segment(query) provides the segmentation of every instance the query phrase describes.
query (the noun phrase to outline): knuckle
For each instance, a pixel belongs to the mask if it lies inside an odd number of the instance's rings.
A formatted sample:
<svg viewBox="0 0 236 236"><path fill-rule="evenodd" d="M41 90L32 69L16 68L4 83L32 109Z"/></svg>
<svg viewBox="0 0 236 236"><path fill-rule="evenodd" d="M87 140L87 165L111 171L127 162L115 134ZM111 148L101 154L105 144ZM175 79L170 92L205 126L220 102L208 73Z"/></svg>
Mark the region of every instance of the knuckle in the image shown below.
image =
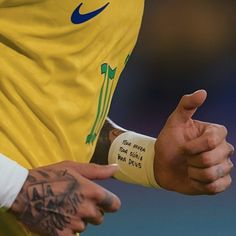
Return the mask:
<svg viewBox="0 0 236 236"><path fill-rule="evenodd" d="M202 183L199 182L195 180L191 179L190 182L191 187L193 188L196 193L201 194L206 194L206 191Z"/></svg>
<svg viewBox="0 0 236 236"><path fill-rule="evenodd" d="M228 154L229 158L230 156L234 156L233 155L235 151L235 150L234 146L229 143L228 142L229 152L228 150Z"/></svg>
<svg viewBox="0 0 236 236"><path fill-rule="evenodd" d="M95 199L96 198L99 202L100 200L101 199L102 199L104 194L102 190L103 189L98 188L100 187L95 187L93 191L93 195Z"/></svg>
<svg viewBox="0 0 236 236"><path fill-rule="evenodd" d="M221 125L219 125L219 128L222 130L226 137L228 134L228 130L225 126Z"/></svg>
<svg viewBox="0 0 236 236"><path fill-rule="evenodd" d="M230 159L229 161L230 171L232 171L234 167L234 165L232 161Z"/></svg>
<svg viewBox="0 0 236 236"><path fill-rule="evenodd" d="M224 125L218 124L213 124L209 127L211 128L213 132L217 132L218 134L219 131L227 135L228 134L228 130L227 129Z"/></svg>
<svg viewBox="0 0 236 236"><path fill-rule="evenodd" d="M226 173L229 173L233 170L234 166L234 165L230 159L226 162L228 163L225 165Z"/></svg>
<svg viewBox="0 0 236 236"><path fill-rule="evenodd" d="M216 173L212 170L205 170L204 172L203 170L203 175L206 181L212 182L216 180L217 180Z"/></svg>
<svg viewBox="0 0 236 236"><path fill-rule="evenodd" d="M206 143L208 148L212 150L216 148L217 147L217 143L216 136L213 134L208 134L207 138L206 139Z"/></svg>
<svg viewBox="0 0 236 236"><path fill-rule="evenodd" d="M85 221L89 223L94 225L98 225L102 224L102 223L104 219L104 214L98 209L94 207L92 208L94 209L90 209L90 211L86 213L86 217L83 218Z"/></svg>
<svg viewBox="0 0 236 236"><path fill-rule="evenodd" d="M207 167L211 167L213 163L212 157L208 155L204 155L204 153L201 157L201 161L203 165Z"/></svg>
<svg viewBox="0 0 236 236"><path fill-rule="evenodd" d="M82 222L78 224L77 229L79 232L80 233L84 232L86 229L86 224L83 222Z"/></svg>
<svg viewBox="0 0 236 236"><path fill-rule="evenodd" d="M208 193L208 194L213 195L217 194L218 192L218 184L215 182L212 183L207 185L206 189Z"/></svg>
<svg viewBox="0 0 236 236"><path fill-rule="evenodd" d="M102 217L100 216L98 216L94 218L93 224L96 225L101 225L103 223L104 219L103 215Z"/></svg>
<svg viewBox="0 0 236 236"><path fill-rule="evenodd" d="M98 217L97 213L96 213L94 209L93 211L89 212L89 218L92 219L94 220L92 221L96 221Z"/></svg>

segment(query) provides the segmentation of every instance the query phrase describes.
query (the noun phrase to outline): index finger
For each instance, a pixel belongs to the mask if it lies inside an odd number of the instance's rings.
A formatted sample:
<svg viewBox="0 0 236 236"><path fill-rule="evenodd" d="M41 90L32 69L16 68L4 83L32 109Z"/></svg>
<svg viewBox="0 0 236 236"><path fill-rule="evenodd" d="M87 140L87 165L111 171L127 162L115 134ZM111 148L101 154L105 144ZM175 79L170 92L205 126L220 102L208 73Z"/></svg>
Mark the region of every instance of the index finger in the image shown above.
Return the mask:
<svg viewBox="0 0 236 236"><path fill-rule="evenodd" d="M199 154L203 152L206 152L214 150L217 146L221 144L226 137L227 135L227 130L224 126L216 125L209 125L204 131L202 135L197 138L192 140L188 142L183 146L183 150L185 154L190 155L195 155Z"/></svg>

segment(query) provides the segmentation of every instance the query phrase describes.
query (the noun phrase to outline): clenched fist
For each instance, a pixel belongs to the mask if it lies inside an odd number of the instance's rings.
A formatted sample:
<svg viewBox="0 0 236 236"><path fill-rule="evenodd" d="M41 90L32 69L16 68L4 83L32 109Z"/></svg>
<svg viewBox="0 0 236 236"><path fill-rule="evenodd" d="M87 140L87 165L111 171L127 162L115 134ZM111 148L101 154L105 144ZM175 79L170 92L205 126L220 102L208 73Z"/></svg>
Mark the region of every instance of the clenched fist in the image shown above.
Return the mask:
<svg viewBox="0 0 236 236"><path fill-rule="evenodd" d="M198 107L203 104L207 96L205 90L200 90L193 94L184 96L176 109L170 116L167 122L156 141L155 148L155 161L154 165L155 177L160 186L168 190L175 191L183 194L194 195L208 194L206 195L216 194L226 190L231 185L231 181L230 173L233 167L233 163L230 159L234 151L233 146L226 141L227 131L225 127L216 124L206 123L191 119Z"/></svg>

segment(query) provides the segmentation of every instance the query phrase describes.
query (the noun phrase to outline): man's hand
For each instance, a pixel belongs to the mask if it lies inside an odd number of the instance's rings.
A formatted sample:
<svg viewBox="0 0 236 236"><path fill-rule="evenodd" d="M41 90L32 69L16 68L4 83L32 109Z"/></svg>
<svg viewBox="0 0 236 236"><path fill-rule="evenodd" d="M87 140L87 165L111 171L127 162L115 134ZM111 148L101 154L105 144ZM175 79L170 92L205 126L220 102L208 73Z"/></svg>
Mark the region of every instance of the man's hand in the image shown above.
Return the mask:
<svg viewBox="0 0 236 236"><path fill-rule="evenodd" d="M115 195L96 184L91 181L97 179L106 179L113 176L117 170L117 166L113 165L109 166L101 166L93 164L80 164L73 162L67 161L58 164L31 170L27 180L12 207L11 210L31 230L41 235L60 236L74 236L76 232L81 232L85 230L87 223L98 225L102 223L105 212L116 212L120 207L120 200Z"/></svg>
<svg viewBox="0 0 236 236"><path fill-rule="evenodd" d="M218 125L192 120L192 117L196 111L204 102L207 96L206 91L200 90L191 95L187 95L183 97L175 111L171 115L162 131L157 139L155 147L156 152L154 165L155 177L159 185L165 189L189 195L216 194L226 190L230 185L232 181L230 175L233 165L230 159L234 151L233 146L226 142L227 131L225 127Z"/></svg>

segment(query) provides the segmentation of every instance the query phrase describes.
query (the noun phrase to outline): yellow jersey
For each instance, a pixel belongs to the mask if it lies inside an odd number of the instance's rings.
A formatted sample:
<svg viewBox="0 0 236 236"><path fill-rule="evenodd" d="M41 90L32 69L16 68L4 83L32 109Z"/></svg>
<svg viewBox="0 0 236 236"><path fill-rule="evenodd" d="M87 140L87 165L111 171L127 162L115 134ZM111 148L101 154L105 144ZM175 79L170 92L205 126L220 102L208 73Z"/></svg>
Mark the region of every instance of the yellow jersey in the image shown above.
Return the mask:
<svg viewBox="0 0 236 236"><path fill-rule="evenodd" d="M16 161L28 169L67 160L83 162L89 162L93 154L98 136L108 113L114 91L121 73L135 45L140 27L144 8L144 0L102 0L98 1L92 0L74 1L58 0L0 0L0 136L0 152Z"/></svg>

